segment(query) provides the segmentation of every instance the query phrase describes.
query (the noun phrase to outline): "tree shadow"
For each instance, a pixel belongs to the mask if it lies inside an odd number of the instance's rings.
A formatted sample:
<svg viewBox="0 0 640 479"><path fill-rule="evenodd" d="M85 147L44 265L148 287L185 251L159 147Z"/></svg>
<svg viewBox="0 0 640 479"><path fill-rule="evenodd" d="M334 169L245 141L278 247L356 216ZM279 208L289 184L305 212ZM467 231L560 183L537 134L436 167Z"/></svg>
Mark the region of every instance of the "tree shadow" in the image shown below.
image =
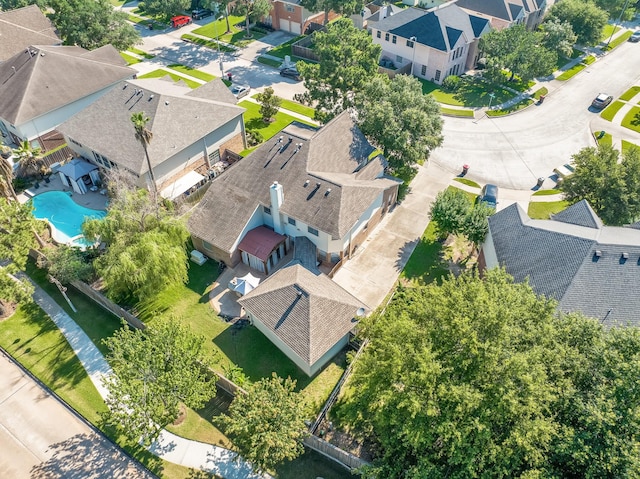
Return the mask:
<svg viewBox="0 0 640 479"><path fill-rule="evenodd" d="M419 284L428 284L435 281L440 283L443 277L448 276L448 271L442 260L442 252L443 246L442 242L438 240L435 234L435 228L431 223L425 232L415 246L412 253L404 265L402 272L402 276L405 280L417 282ZM409 251L413 246L415 242L406 242L400 250L396 264L397 268L401 265Z"/></svg>
<svg viewBox="0 0 640 479"><path fill-rule="evenodd" d="M82 433L60 442L50 445L48 451L53 454L49 459L31 468L31 476L43 479L57 479L70 478L97 479L102 478L133 479L151 477L140 465L127 458L124 453L105 438L94 433ZM156 474L162 472L161 459L155 458L146 465Z"/></svg>

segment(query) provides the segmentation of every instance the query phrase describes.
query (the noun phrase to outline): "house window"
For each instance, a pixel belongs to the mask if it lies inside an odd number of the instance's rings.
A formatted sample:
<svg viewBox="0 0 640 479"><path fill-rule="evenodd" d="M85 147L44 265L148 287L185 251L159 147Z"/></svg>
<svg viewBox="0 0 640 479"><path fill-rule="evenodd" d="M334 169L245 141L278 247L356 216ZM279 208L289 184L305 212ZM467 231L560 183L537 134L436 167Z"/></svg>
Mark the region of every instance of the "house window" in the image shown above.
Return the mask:
<svg viewBox="0 0 640 479"><path fill-rule="evenodd" d="M388 32L386 33L385 34L385 41L389 41L390 34Z"/></svg>
<svg viewBox="0 0 640 479"><path fill-rule="evenodd" d="M290 217L288 217L288 223L293 226L296 226L296 220L294 218Z"/></svg>
<svg viewBox="0 0 640 479"><path fill-rule="evenodd" d="M92 151L94 158L95 161L100 165L110 170L113 166L114 168L114 163L113 163L105 157L94 151Z"/></svg>
<svg viewBox="0 0 640 479"><path fill-rule="evenodd" d="M396 57L396 62L401 63L403 62L403 57L398 55Z"/></svg>
<svg viewBox="0 0 640 479"><path fill-rule="evenodd" d="M263 210L265 214L271 215L271 209L269 207L263 206Z"/></svg>
<svg viewBox="0 0 640 479"><path fill-rule="evenodd" d="M381 38L381 31L377 31L377 38Z"/></svg>
<svg viewBox="0 0 640 479"><path fill-rule="evenodd" d="M397 40L397 36L395 34L392 38L392 43L395 44L396 44Z"/></svg>
<svg viewBox="0 0 640 479"><path fill-rule="evenodd" d="M215 151L210 152L208 156L210 166L211 165L213 165L219 161L220 161L220 153L219 149L213 150Z"/></svg>
<svg viewBox="0 0 640 479"><path fill-rule="evenodd" d="M295 11L295 10L294 6L290 5L285 5L285 9L287 12L291 12L291 13Z"/></svg>
<svg viewBox="0 0 640 479"><path fill-rule="evenodd" d="M213 251L213 245L206 241L202 240L203 248L209 251Z"/></svg>
<svg viewBox="0 0 640 479"><path fill-rule="evenodd" d="M309 226L308 225L307 229L309 233L315 236L318 236L319 233L318 230Z"/></svg>
<svg viewBox="0 0 640 479"><path fill-rule="evenodd" d="M440 80L441 72L440 70L436 70L435 75L435 80L438 81Z"/></svg>
<svg viewBox="0 0 640 479"><path fill-rule="evenodd" d="M73 139L71 138L69 138L70 142L80 147L82 147L82 144L81 144Z"/></svg>
<svg viewBox="0 0 640 479"><path fill-rule="evenodd" d="M410 40L407 40L406 42L406 46L410 48L413 48L414 46L414 42Z"/></svg>
<svg viewBox="0 0 640 479"><path fill-rule="evenodd" d="M421 76L426 76L427 65L426 67L426 65L422 65L421 72Z"/></svg>

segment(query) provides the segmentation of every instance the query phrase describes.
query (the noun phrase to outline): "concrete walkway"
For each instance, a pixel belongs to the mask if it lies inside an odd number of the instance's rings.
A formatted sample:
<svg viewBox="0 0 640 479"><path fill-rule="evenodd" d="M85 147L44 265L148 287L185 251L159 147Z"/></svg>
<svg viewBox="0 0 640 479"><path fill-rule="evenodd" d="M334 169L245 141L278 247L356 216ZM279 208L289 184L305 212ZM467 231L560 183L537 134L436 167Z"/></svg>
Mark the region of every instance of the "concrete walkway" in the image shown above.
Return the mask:
<svg viewBox="0 0 640 479"><path fill-rule="evenodd" d="M177 436L163 429L158 439L148 448L150 452L167 461L184 466L212 473L227 479L249 479L270 478L270 476L254 473L248 463L240 458L236 459L236 454L230 450L213 445L190 440ZM79 360L85 369L95 387L103 398L107 398L107 391L102 382L103 377L112 374L110 367L101 353L86 334L60 306L43 290L35 284L34 300L51 318L68 341Z"/></svg>

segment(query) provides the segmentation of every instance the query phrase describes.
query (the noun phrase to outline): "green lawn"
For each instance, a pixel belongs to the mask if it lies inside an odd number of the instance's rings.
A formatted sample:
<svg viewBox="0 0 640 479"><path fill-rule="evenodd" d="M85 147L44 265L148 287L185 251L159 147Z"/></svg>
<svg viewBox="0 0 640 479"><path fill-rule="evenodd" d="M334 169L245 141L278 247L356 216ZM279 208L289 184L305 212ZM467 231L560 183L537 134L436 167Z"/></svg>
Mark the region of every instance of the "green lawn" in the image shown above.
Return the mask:
<svg viewBox="0 0 640 479"><path fill-rule="evenodd" d="M569 79L581 71L587 66L581 63L578 63L571 68L565 71L557 77L555 78L560 81L565 81Z"/></svg>
<svg viewBox="0 0 640 479"><path fill-rule="evenodd" d="M214 21L192 31L195 34L205 36L214 40L218 37L223 42L237 46L242 47L257 39L261 38L266 34L251 30L251 37L247 37L245 30L238 29L235 25L244 22L245 18L244 16L229 15L229 20L231 31L227 33L227 26L225 18Z"/></svg>
<svg viewBox="0 0 640 479"><path fill-rule="evenodd" d="M442 107L440 109L442 115L448 116L459 117L473 117L474 115L473 110L467 109L458 109Z"/></svg>
<svg viewBox="0 0 640 479"><path fill-rule="evenodd" d="M210 82L216 78L215 76L210 74L184 65L178 64L171 64L167 67L178 72L197 78L206 82Z"/></svg>
<svg viewBox="0 0 640 479"><path fill-rule="evenodd" d="M596 141L597 141L599 145L612 145L612 135L609 133L598 131L599 132L595 132Z"/></svg>
<svg viewBox="0 0 640 479"><path fill-rule="evenodd" d="M468 186L474 187L480 189L480 185L476 182L472 180L465 178L459 177L457 177L453 180L459 182Z"/></svg>
<svg viewBox="0 0 640 479"><path fill-rule="evenodd" d="M222 44L218 45L218 43L214 40L208 40L189 34L183 34L181 37L182 40L188 41L192 43L207 47L214 50L220 49L220 51L225 52L235 52L236 50L227 46Z"/></svg>
<svg viewBox="0 0 640 479"><path fill-rule="evenodd" d="M620 109L624 106L624 103L619 101L615 101L604 110L601 112L600 116L604 119L608 121L612 121L615 116Z"/></svg>
<svg viewBox="0 0 640 479"><path fill-rule="evenodd" d="M237 104L247 110L244 115L246 129L260 132L265 141L271 138L292 122L295 121L301 122L312 126L316 126L311 123L293 117L282 112L277 113L276 116L275 121L271 123L265 123L262 119L260 112L259 114L260 105L247 101L243 101Z"/></svg>
<svg viewBox="0 0 640 479"><path fill-rule="evenodd" d="M295 112L308 117L308 118L313 119L315 114L315 109L287 99L281 98L282 102L281 104L281 108L294 112ZM251 97L256 99L257 95L256 94Z"/></svg>
<svg viewBox="0 0 640 479"><path fill-rule="evenodd" d="M539 190L535 192L534 192L532 196L545 196L559 194L561 193L561 191L556 189L545 189L543 190Z"/></svg>
<svg viewBox="0 0 640 479"><path fill-rule="evenodd" d="M533 97L535 100L539 100L541 96L549 94L548 93L548 89L545 87L541 87L533 93Z"/></svg>
<svg viewBox="0 0 640 479"><path fill-rule="evenodd" d="M533 219L549 219L551 214L555 214L567 208L570 204L566 201L563 200L555 202L529 202L528 215Z"/></svg>
<svg viewBox="0 0 640 479"><path fill-rule="evenodd" d="M640 92L640 86L633 86L623 94L621 95L619 99L625 101L629 101Z"/></svg>
<svg viewBox="0 0 640 479"><path fill-rule="evenodd" d="M266 53L272 56L278 57L284 59L288 54L293 60L293 53L292 55L291 45L296 42L305 37L305 35L302 35L291 39L284 43L267 51Z"/></svg>
<svg viewBox="0 0 640 479"><path fill-rule="evenodd" d="M622 140L621 148L623 154L627 152L628 150L633 149L640 149L640 146L625 140Z"/></svg>
<svg viewBox="0 0 640 479"><path fill-rule="evenodd" d="M632 31L627 31L622 34L611 41L607 47L602 50L607 51L609 51L614 49L618 46L626 42L630 38L633 33Z"/></svg>
<svg viewBox="0 0 640 479"><path fill-rule="evenodd" d="M134 47L130 47L129 49L128 47L128 51L134 53L143 57L147 59L152 59L156 56L151 54L150 54L139 49Z"/></svg>
<svg viewBox="0 0 640 479"><path fill-rule="evenodd" d="M142 60L127 54L128 53L120 52L120 54L124 59L127 63L129 65L135 64L141 62L142 62Z"/></svg>
<svg viewBox="0 0 640 479"><path fill-rule="evenodd" d="M610 38L612 34L614 34L620 30L620 27L616 25L610 24L606 24L603 28L601 36L601 41L605 42Z"/></svg>
<svg viewBox="0 0 640 479"><path fill-rule="evenodd" d="M437 102L450 105L470 107L486 107L490 103L495 105L506 101L514 97L513 93L505 89L500 86L488 84L479 80L466 80L462 82L459 90L453 93L445 92L438 84L419 78L418 79L422 84L422 89L424 94L432 94ZM490 92L494 94L493 100L489 97Z"/></svg>
<svg viewBox="0 0 640 479"><path fill-rule="evenodd" d="M592 55L587 55L582 61L584 64L589 65L595 62L596 61L596 57Z"/></svg>
<svg viewBox="0 0 640 479"><path fill-rule="evenodd" d="M194 89L202 85L199 83L179 75L168 71L163 69L158 69L143 75L137 77L141 79L148 78L161 78L166 76L170 76L175 82L182 80L188 87Z"/></svg>
<svg viewBox="0 0 640 479"><path fill-rule="evenodd" d="M492 117L505 116L525 108L529 106L535 102L530 99L526 99L515 104L510 107L504 109L494 110L488 110L487 115Z"/></svg>
<svg viewBox="0 0 640 479"><path fill-rule="evenodd" d="M435 223L430 222L411 255L400 276L403 279L408 281L413 284L427 284L435 281L439 281L448 274L448 270L443 264L441 260L441 256L443 245L437 238Z"/></svg>
<svg viewBox="0 0 640 479"><path fill-rule="evenodd" d="M281 66L282 62L274 60L270 58L259 56L257 59L258 62L272 67L274 68L278 68Z"/></svg>
<svg viewBox="0 0 640 479"><path fill-rule="evenodd" d="M635 106L626 114L621 123L622 126L637 132L640 133L640 107Z"/></svg>

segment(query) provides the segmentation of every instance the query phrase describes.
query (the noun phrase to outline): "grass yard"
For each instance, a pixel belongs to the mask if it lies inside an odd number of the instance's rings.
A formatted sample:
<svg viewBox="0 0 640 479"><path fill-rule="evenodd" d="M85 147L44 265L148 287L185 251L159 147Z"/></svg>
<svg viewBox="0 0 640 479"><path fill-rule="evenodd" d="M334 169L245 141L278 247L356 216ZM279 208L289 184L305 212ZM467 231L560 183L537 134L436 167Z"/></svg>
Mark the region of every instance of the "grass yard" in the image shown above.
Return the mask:
<svg viewBox="0 0 640 479"><path fill-rule="evenodd" d="M505 109L493 110L488 110L487 115L492 117L505 116L518 111L527 107L534 103L534 101L530 99L526 99L513 105Z"/></svg>
<svg viewBox="0 0 640 479"><path fill-rule="evenodd" d="M274 122L270 123L265 123L262 119L260 112L259 114L260 105L247 101L243 101L237 104L247 110L244 115L246 129L249 130L258 131L266 141L274 136L293 121L301 122L315 127L312 123L304 121L281 112L277 113Z"/></svg>
<svg viewBox="0 0 640 479"><path fill-rule="evenodd" d="M570 68L565 71L557 77L556 76L556 80L563 81L564 81L568 80L581 71L587 66L581 63L579 63Z"/></svg>
<svg viewBox="0 0 640 479"><path fill-rule="evenodd" d="M161 78L166 76L170 76L173 81L177 82L181 80L186 84L189 88L194 89L202 85L199 83L179 75L168 71L163 69L158 69L138 77L139 79L150 78Z"/></svg>
<svg viewBox="0 0 640 479"><path fill-rule="evenodd" d="M640 133L640 107L634 106L625 116L620 124L624 127Z"/></svg>
<svg viewBox="0 0 640 479"><path fill-rule="evenodd" d="M600 116L604 119L608 121L612 121L615 116L620 109L624 106L624 103L620 101L615 101L601 112Z"/></svg>
<svg viewBox="0 0 640 479"><path fill-rule="evenodd" d="M127 63L129 65L135 64L141 62L142 62L142 60L127 54L128 53L120 52L120 54L124 59Z"/></svg>
<svg viewBox="0 0 640 479"><path fill-rule="evenodd" d="M623 154L632 149L640 149L640 146L625 140L622 140L621 148Z"/></svg>
<svg viewBox="0 0 640 479"><path fill-rule="evenodd" d="M604 43L605 42L610 38L612 34L614 34L620 30L620 26L615 25L611 24L606 24L603 28L601 35L601 39Z"/></svg>
<svg viewBox="0 0 640 479"><path fill-rule="evenodd" d="M432 94L437 102L449 105L471 107L484 107L490 104L500 104L514 97L513 93L499 86L488 84L479 80L473 81L471 80L463 81L458 91L452 93L442 90L441 85L419 78L418 79L422 84L423 94ZM493 100L489 97L490 92L494 94Z"/></svg>
<svg viewBox="0 0 640 479"><path fill-rule="evenodd" d="M281 108L294 112L295 112L308 117L308 118L313 119L315 114L315 109L287 99L281 98L282 102L281 104ZM256 100L257 94L251 96Z"/></svg>
<svg viewBox="0 0 640 479"><path fill-rule="evenodd" d="M480 189L480 185L476 182L472 180L465 178L459 177L457 177L453 180L459 182L468 186Z"/></svg>
<svg viewBox="0 0 640 479"><path fill-rule="evenodd" d="M219 37L220 41L239 47L243 47L255 40L266 36L263 33L251 30L251 37L246 37L246 30L240 29L234 25L244 23L245 16L228 15L231 32L227 32L227 24L226 19L216 20L192 31L195 34L205 36L214 40Z"/></svg>
<svg viewBox="0 0 640 479"><path fill-rule="evenodd" d="M543 190L539 190L535 192L534 192L532 196L547 196L551 195L560 194L561 192L560 190L554 189L545 189Z"/></svg>
<svg viewBox="0 0 640 479"><path fill-rule="evenodd" d="M275 68L279 68L282 63L282 62L274 60L270 58L259 56L257 59L258 62L272 67Z"/></svg>
<svg viewBox="0 0 640 479"><path fill-rule="evenodd" d="M612 144L612 134L601 131L597 131L599 132L595 132L595 134L596 140L599 145L606 145L611 146Z"/></svg>
<svg viewBox="0 0 640 479"><path fill-rule="evenodd" d="M629 101L639 93L640 93L640 86L633 86L623 94L621 95L619 99L625 101Z"/></svg>
<svg viewBox="0 0 640 479"><path fill-rule="evenodd" d="M474 111L469 109L458 109L442 107L440 109L442 115L456 117L463 117L474 118Z"/></svg>
<svg viewBox="0 0 640 479"><path fill-rule="evenodd" d="M155 55L150 54L139 49L134 47L130 47L127 51L134 53L143 57L146 59L151 59L155 58Z"/></svg>
<svg viewBox="0 0 640 479"><path fill-rule="evenodd" d="M448 270L441 261L441 256L443 245L437 238L435 222L430 222L399 277L413 284L427 284L436 281L440 282L442 278L448 274Z"/></svg>
<svg viewBox="0 0 640 479"><path fill-rule="evenodd" d="M266 54L284 59L288 54L293 60L293 56L291 46L294 43L305 37L305 35L300 35L300 36L293 38L282 44L267 51Z"/></svg>
<svg viewBox="0 0 640 479"><path fill-rule="evenodd" d="M604 51L610 51L614 49L618 46L628 41L628 40L631 36L634 33L631 31L627 31L616 38L612 40L606 48L603 48Z"/></svg>
<svg viewBox="0 0 640 479"><path fill-rule="evenodd" d="M210 74L184 65L178 64L171 64L167 66L169 68L183 74L202 80L206 82L210 82L216 78L215 76Z"/></svg>
<svg viewBox="0 0 640 479"><path fill-rule="evenodd" d="M592 55L587 55L582 61L584 64L589 65L593 64L596 60L596 57Z"/></svg>
<svg viewBox="0 0 640 479"><path fill-rule="evenodd" d="M569 206L568 202L564 200L554 202L529 202L528 214L530 218L535 219L549 219L551 214L555 214L565 209Z"/></svg>
<svg viewBox="0 0 640 479"><path fill-rule="evenodd" d="M208 40L189 34L183 34L181 37L182 40L202 46L204 46L214 50L220 49L220 51L225 52L235 52L236 50L227 46L222 44L218 45L217 41Z"/></svg>
<svg viewBox="0 0 640 479"><path fill-rule="evenodd" d="M548 93L548 89L545 87L541 87L533 93L533 97L535 100L539 100L541 96L549 94Z"/></svg>

